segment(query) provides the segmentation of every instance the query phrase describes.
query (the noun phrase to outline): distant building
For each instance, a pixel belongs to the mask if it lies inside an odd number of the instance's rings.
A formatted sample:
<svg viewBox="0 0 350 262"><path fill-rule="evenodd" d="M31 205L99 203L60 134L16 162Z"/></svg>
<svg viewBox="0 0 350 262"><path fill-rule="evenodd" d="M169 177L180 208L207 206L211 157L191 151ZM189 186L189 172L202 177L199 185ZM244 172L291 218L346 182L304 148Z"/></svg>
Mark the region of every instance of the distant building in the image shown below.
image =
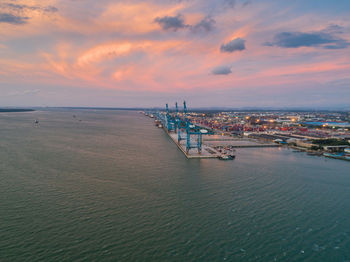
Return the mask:
<svg viewBox="0 0 350 262"><path fill-rule="evenodd" d="M306 148L310 148L314 146L319 146L314 144L313 143L306 140L302 140L298 139L296 141L296 145L300 147Z"/></svg>

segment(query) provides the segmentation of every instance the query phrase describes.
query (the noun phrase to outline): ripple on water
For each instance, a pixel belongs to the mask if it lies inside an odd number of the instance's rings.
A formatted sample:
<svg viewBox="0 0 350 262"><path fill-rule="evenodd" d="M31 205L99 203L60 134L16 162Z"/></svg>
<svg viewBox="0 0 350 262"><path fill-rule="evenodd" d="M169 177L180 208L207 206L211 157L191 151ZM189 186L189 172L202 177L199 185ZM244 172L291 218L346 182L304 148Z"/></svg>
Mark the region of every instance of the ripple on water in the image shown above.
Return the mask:
<svg viewBox="0 0 350 262"><path fill-rule="evenodd" d="M27 114L23 113L0 118L0 151L1 233L0 246L6 251L0 253L0 260L7 261L21 260L40 261L112 261L178 261L349 261L350 239L348 233L350 222L348 218L350 187L349 164L337 160L325 162L323 158L309 157L282 149L238 149L236 160L229 162L210 160L188 161L161 129L155 128L152 121L134 112L116 111L62 110ZM40 120L40 126L33 128L32 121L34 116ZM84 121L78 122L71 118L73 114Z"/></svg>

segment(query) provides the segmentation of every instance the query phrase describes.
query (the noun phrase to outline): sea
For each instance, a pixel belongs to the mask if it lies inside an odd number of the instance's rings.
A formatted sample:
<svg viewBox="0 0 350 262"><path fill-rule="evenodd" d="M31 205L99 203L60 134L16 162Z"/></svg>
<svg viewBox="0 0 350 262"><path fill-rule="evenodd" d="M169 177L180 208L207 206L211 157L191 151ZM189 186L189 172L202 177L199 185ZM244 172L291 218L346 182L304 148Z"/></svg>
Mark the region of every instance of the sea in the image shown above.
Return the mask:
<svg viewBox="0 0 350 262"><path fill-rule="evenodd" d="M163 130L155 126L153 120L135 111L79 109L44 109L30 112L0 113L0 261L226 261L350 261L350 162L309 155L286 148L253 148L236 150L236 158L232 161L221 161L217 159L187 159Z"/></svg>

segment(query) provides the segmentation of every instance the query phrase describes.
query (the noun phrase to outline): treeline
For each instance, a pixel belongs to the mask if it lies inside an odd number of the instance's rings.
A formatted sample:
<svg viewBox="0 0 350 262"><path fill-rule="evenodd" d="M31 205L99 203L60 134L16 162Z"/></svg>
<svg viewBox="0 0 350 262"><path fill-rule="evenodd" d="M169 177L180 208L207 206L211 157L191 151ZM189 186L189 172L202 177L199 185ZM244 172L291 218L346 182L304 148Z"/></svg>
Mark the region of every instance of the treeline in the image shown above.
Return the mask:
<svg viewBox="0 0 350 262"><path fill-rule="evenodd" d="M316 140L313 140L313 144L316 144L324 146L332 146L345 145L349 145L350 147L350 143L347 140L343 139L320 139Z"/></svg>
<svg viewBox="0 0 350 262"><path fill-rule="evenodd" d="M0 107L0 113L5 112L23 112L36 111L32 109L16 109L18 108L14 109L1 109Z"/></svg>

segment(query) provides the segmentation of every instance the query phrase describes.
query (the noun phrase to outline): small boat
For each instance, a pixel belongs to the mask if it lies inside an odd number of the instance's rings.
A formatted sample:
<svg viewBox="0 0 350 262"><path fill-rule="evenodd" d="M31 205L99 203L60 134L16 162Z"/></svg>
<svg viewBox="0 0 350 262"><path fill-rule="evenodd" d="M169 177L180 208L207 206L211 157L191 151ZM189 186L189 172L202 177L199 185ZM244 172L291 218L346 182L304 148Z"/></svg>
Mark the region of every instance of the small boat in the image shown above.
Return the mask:
<svg viewBox="0 0 350 262"><path fill-rule="evenodd" d="M235 157L235 155L222 155L218 157L220 160L233 160Z"/></svg>
<svg viewBox="0 0 350 262"><path fill-rule="evenodd" d="M36 124L38 124L39 122L36 118L34 122Z"/></svg>

